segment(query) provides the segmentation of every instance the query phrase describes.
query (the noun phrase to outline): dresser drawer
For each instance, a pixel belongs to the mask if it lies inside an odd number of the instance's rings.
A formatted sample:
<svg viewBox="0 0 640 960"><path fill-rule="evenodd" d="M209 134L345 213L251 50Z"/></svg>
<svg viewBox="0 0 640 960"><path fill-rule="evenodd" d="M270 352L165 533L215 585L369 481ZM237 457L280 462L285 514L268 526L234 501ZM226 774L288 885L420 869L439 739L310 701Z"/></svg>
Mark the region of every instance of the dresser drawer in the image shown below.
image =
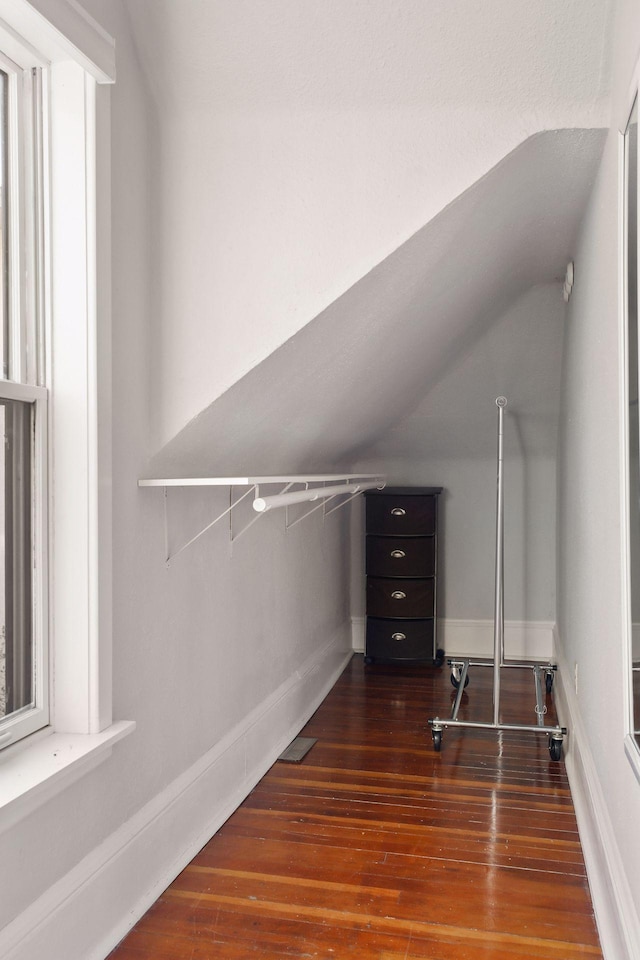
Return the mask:
<svg viewBox="0 0 640 960"><path fill-rule="evenodd" d="M380 496L366 497L366 529L369 534L411 536L435 534L437 496Z"/></svg>
<svg viewBox="0 0 640 960"><path fill-rule="evenodd" d="M368 536L366 540L366 572L368 576L387 577L432 577L435 572L435 536L402 538L390 537Z"/></svg>
<svg viewBox="0 0 640 960"><path fill-rule="evenodd" d="M434 619L427 620L397 621L385 619L368 618L366 634L366 657L375 660L432 660L435 655L433 647L434 629Z"/></svg>
<svg viewBox="0 0 640 960"><path fill-rule="evenodd" d="M434 604L434 578L422 579L382 578L368 577L367 584L366 609L369 617L405 618L428 617L433 616Z"/></svg>

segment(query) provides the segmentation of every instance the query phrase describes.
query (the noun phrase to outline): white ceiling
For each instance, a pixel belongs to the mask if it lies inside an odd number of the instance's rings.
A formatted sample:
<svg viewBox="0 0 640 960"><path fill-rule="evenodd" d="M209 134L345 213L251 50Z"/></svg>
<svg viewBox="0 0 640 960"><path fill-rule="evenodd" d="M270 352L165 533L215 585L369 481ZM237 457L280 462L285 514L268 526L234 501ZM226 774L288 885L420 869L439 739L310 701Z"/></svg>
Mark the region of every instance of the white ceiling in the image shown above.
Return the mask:
<svg viewBox="0 0 640 960"><path fill-rule="evenodd" d="M123 0L149 92L150 134L149 195L155 219L149 254L156 280L152 363L160 389L153 399L153 442L158 448L178 434L186 424L357 284L531 136L548 130L604 127L608 124L609 38L613 0L301 0ZM408 323L400 302L394 315ZM117 127L118 91L113 103Z"/></svg>
<svg viewBox="0 0 640 960"><path fill-rule="evenodd" d="M347 463L374 446L379 453L382 438L413 411L419 411L422 402L450 369L457 367L513 304L533 286L560 280L572 255L578 226L594 179L604 140L604 131L561 130L533 136L315 319L199 415L160 453L150 468L154 475L265 473L321 468L335 462ZM532 328L530 321L523 321L521 341L512 331L513 377L539 378L539 365L517 368L518 349L526 351ZM473 448L477 420L461 417L452 443ZM558 337L542 338L537 355L543 364L545 350L557 351ZM465 375L456 382L464 389Z"/></svg>
<svg viewBox="0 0 640 960"><path fill-rule="evenodd" d="M547 116L567 104L575 127L585 122L584 109L601 100L607 91L606 41L612 0L429 0L149 0L125 0L141 59L163 108L182 112L202 103L213 109L311 108L318 105L347 109L386 105L394 107L439 104L448 109L457 103L524 114L537 111Z"/></svg>

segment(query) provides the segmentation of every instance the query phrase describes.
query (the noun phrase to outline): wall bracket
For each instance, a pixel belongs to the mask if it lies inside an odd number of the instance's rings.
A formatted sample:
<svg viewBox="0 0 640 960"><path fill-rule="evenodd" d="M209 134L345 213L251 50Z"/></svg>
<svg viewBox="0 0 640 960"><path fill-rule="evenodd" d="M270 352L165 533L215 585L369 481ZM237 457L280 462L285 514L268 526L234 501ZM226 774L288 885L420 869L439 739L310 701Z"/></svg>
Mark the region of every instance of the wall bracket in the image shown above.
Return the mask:
<svg viewBox="0 0 640 960"><path fill-rule="evenodd" d="M286 528L290 528L321 507L326 518L367 489L382 488L386 481L378 475L350 474L317 474L313 475L298 475L239 477L146 478L138 480L138 487L158 487L163 489L165 556L167 567L178 556L226 516L230 517L230 541L234 542L259 519L262 514L275 507L283 506L287 507ZM172 553L169 541L168 508L168 488L215 487L229 487L229 506L220 512L197 533ZM234 535L232 518L235 508L254 492L254 507L259 514ZM291 504L317 500L323 501L293 521L289 522L288 508ZM276 494L260 498L260 486L283 485L283 489ZM348 495L347 499L327 510L326 505L329 500ZM234 500L232 491L237 486L249 488ZM291 491L293 486L303 486L304 490Z"/></svg>

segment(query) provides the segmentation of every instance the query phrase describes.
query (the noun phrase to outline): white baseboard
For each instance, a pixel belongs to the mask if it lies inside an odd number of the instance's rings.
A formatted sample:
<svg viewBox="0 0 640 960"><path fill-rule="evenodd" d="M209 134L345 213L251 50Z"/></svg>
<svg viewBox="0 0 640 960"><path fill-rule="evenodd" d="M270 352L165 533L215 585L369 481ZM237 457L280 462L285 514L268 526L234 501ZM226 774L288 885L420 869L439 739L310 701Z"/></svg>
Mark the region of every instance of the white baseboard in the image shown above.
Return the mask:
<svg viewBox="0 0 640 960"><path fill-rule="evenodd" d="M0 932L0 958L8 960L103 960L209 839L231 815L319 706L352 656L341 635L315 655L202 758L159 794L13 921Z"/></svg>
<svg viewBox="0 0 640 960"><path fill-rule="evenodd" d="M364 653L365 647L365 629L366 621L364 617L351 617L352 633L352 648L354 652L360 653Z"/></svg>
<svg viewBox="0 0 640 960"><path fill-rule="evenodd" d="M447 656L479 658L493 657L494 633L493 620L460 620L443 618L438 620L438 647L443 648ZM525 622L519 621L505 621L505 656L510 659L518 659L548 661L554 658L554 624L550 622L536 621ZM352 617L352 644L355 652L365 652L365 617Z"/></svg>
<svg viewBox="0 0 640 960"><path fill-rule="evenodd" d="M620 857L607 806L584 730L578 700L571 682L572 672L563 658L559 643L557 646L558 672L553 691L560 720L569 730L564 746L564 758L576 813L595 915L605 960L637 960L640 956L640 921Z"/></svg>
<svg viewBox="0 0 640 960"><path fill-rule="evenodd" d="M493 657L494 641L494 621L442 619L438 624L439 636L438 645L444 648L447 656L466 657ZM509 659L539 660L548 661L554 657L554 626L553 622L535 621L512 621L506 620L504 624L504 640L505 656Z"/></svg>

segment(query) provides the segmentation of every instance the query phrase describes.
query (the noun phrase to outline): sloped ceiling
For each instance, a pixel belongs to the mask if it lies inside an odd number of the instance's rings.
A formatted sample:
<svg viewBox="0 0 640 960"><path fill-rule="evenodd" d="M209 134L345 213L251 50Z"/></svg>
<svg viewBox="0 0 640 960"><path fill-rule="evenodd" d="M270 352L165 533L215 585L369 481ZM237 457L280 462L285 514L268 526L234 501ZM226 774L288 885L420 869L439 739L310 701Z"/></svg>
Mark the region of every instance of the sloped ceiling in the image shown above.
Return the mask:
<svg viewBox="0 0 640 960"><path fill-rule="evenodd" d="M595 174L606 134L599 130L558 130L531 137L311 322L194 419L150 464L149 475L216 475L326 469L329 464L347 464L372 445L396 423L413 411L452 364L459 363L513 302L532 286L561 279L572 253L577 230Z"/></svg>
<svg viewBox="0 0 640 960"><path fill-rule="evenodd" d="M147 182L153 221L148 254L153 271L153 333L150 362L154 371L150 444L158 448L174 437L195 416L351 288L528 138L546 130L592 128L608 124L608 33L613 0L392 0L123 0L155 110L149 124L153 155Z"/></svg>
<svg viewBox="0 0 640 960"><path fill-rule="evenodd" d="M454 465L471 460L494 460L496 447L497 396L505 396L508 401L504 423L504 456L528 460L536 458L556 459L566 309L560 282L532 286L520 297L480 336L467 353L461 352L430 388L416 408L375 438L357 466L365 472L376 472L382 460L386 465L385 470L405 475L415 472L417 462L429 465L429 470L445 472L444 464Z"/></svg>

